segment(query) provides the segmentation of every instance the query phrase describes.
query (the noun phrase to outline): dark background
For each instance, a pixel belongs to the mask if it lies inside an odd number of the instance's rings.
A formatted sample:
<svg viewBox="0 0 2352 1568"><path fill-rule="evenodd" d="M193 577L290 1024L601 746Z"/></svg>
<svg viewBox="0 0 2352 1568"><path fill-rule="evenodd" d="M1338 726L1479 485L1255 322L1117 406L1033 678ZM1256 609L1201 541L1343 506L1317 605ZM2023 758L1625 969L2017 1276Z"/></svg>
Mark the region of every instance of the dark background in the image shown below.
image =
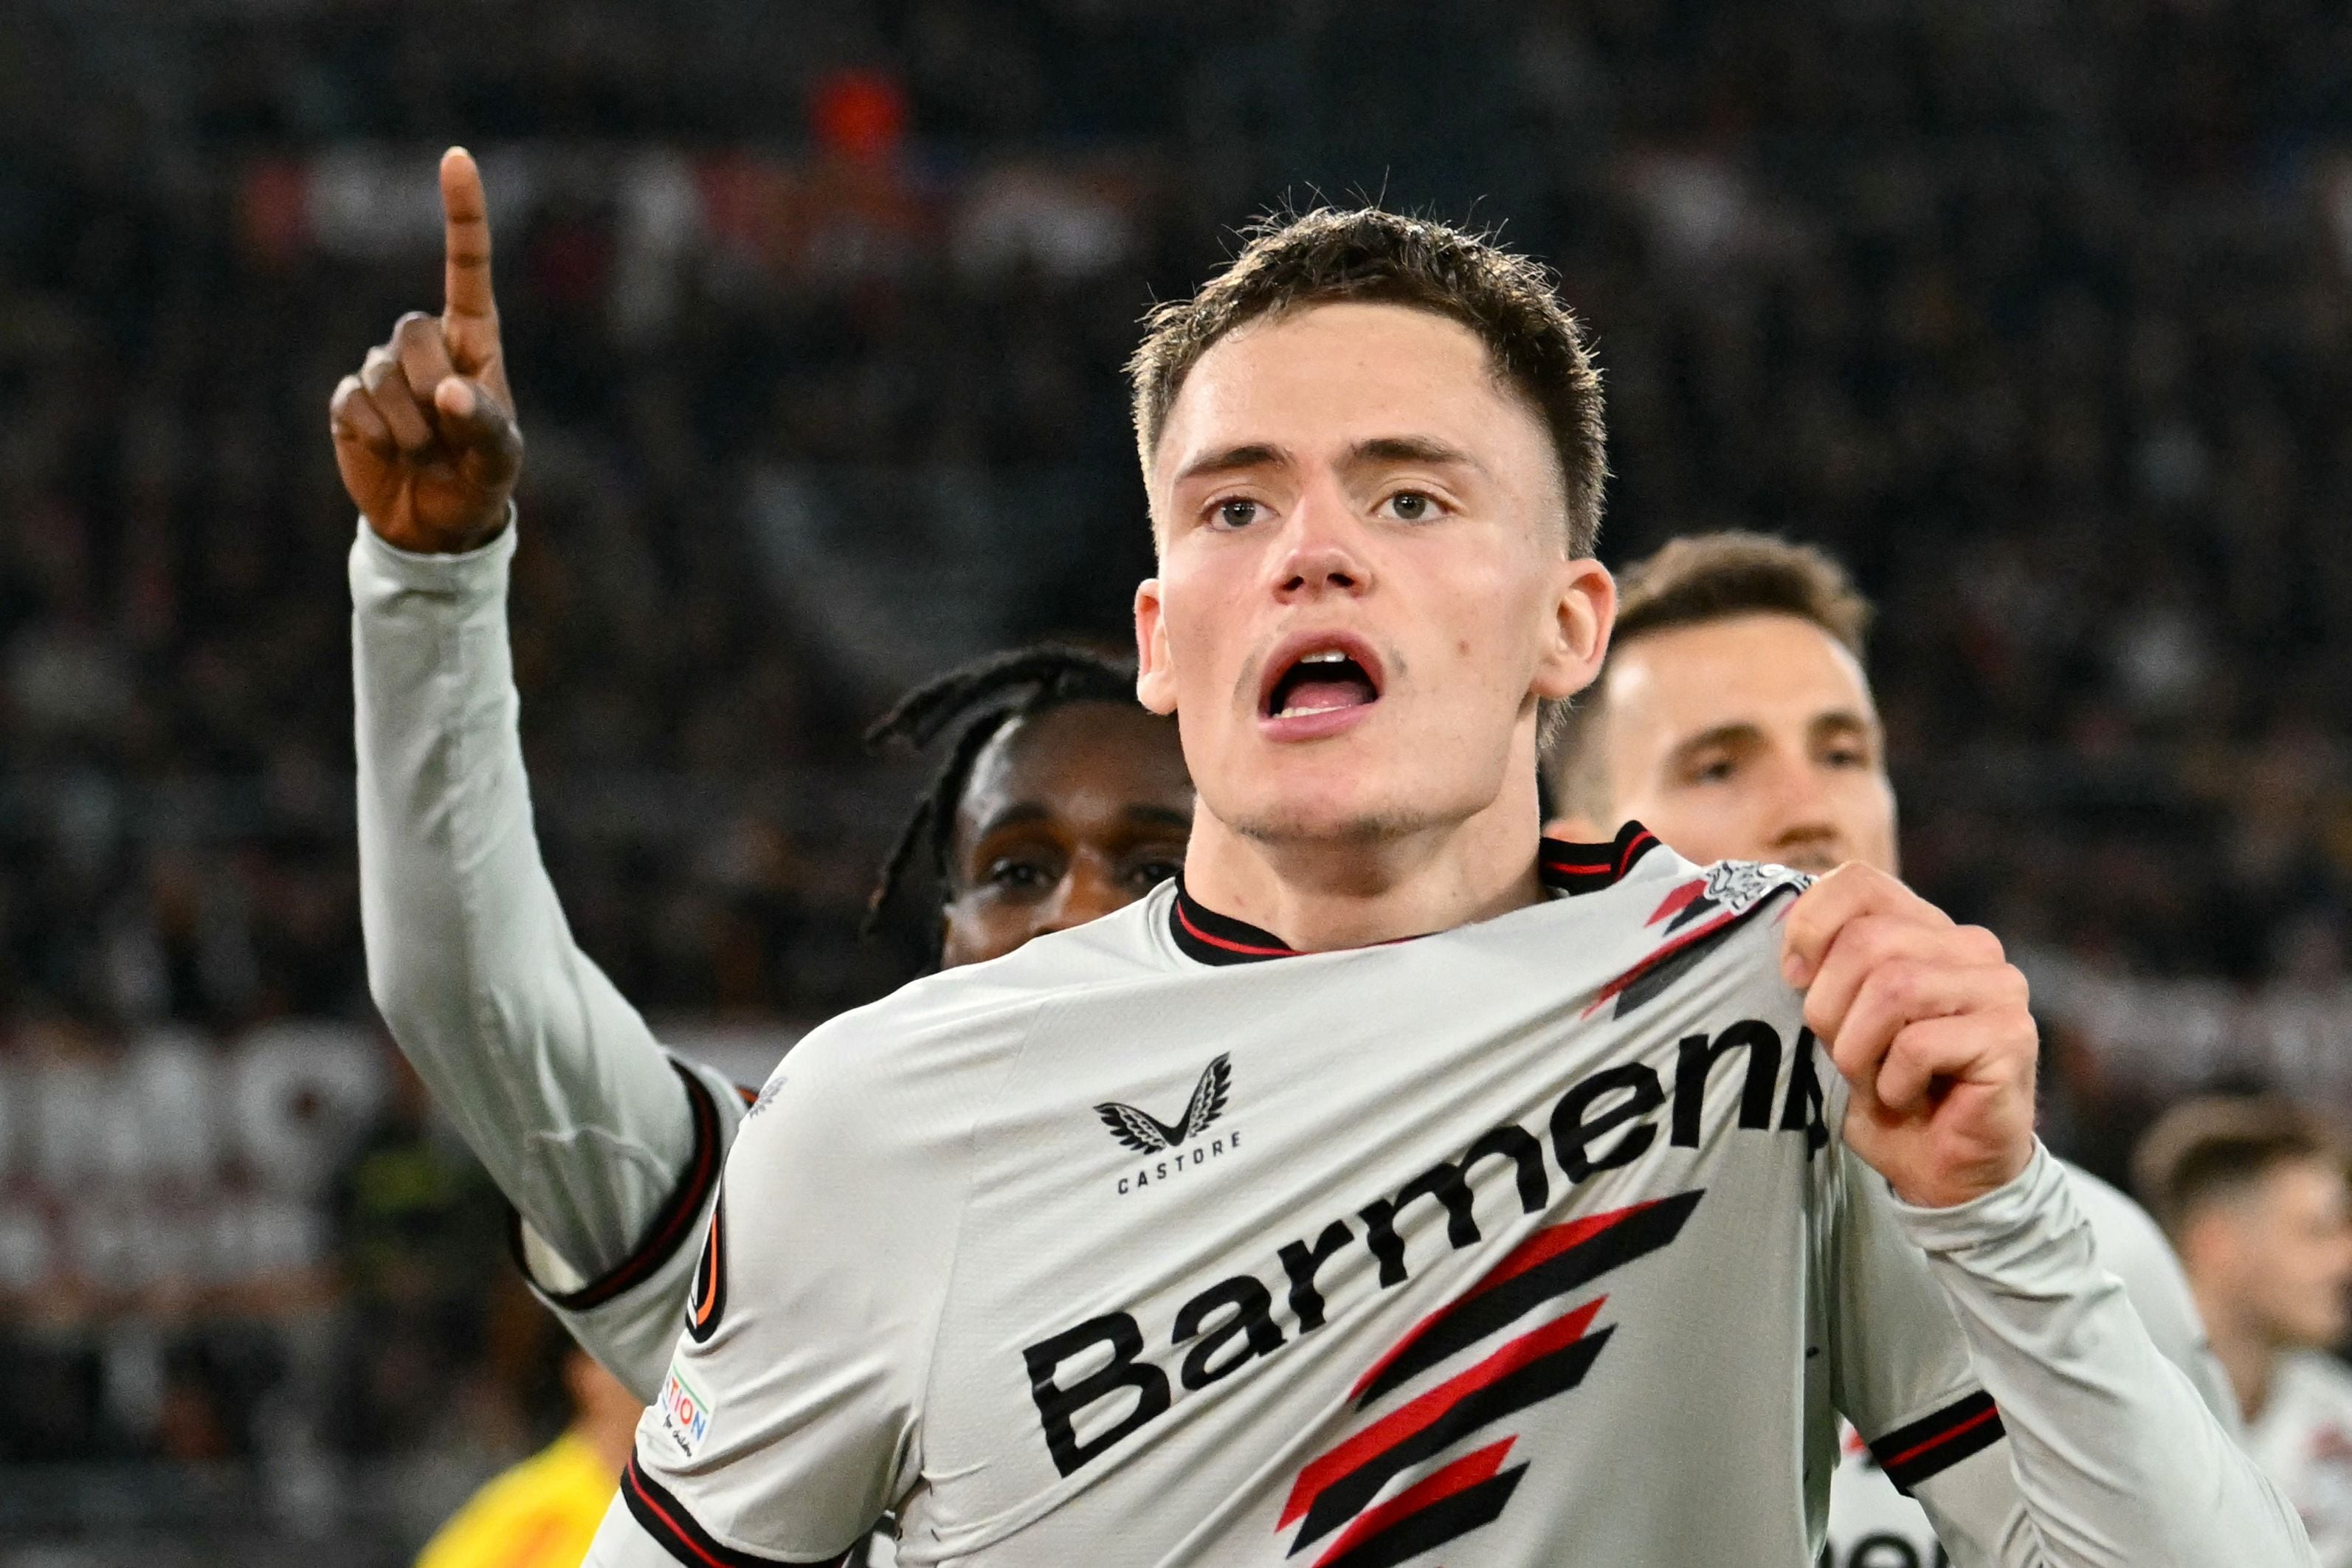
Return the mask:
<svg viewBox="0 0 2352 1568"><path fill-rule="evenodd" d="M1488 226L1552 266L1594 332L1612 400L1607 559L1622 563L1688 529L1764 527L1837 551L1883 607L1874 651L1916 883L2029 956L2053 1040L2051 1135L2107 1170L2150 1106L2200 1082L2272 1082L2335 1104L2352 1095L2352 777L2345 764L2352 691L2352 15L2305 0L1594 0L1587 5L672 0L659 6L513 0L0 0L0 1563L298 1560L324 1538L353 1566L401 1561L447 1501L545 1427L545 1343L499 1258L496 1207L374 1039L356 917L344 555L352 527L326 442L325 396L404 309L438 306L434 157L461 141L485 157L512 374L530 444L513 615L526 731L551 865L583 943L656 1017L757 1051L904 977L907 954L853 936L866 884L916 779L863 757L856 734L902 685L965 655L1045 632L1118 641L1149 549L1118 370L1147 304L1194 287L1270 205L1358 196ZM191 1149L147 1135L193 1097L216 1110Z"/></svg>

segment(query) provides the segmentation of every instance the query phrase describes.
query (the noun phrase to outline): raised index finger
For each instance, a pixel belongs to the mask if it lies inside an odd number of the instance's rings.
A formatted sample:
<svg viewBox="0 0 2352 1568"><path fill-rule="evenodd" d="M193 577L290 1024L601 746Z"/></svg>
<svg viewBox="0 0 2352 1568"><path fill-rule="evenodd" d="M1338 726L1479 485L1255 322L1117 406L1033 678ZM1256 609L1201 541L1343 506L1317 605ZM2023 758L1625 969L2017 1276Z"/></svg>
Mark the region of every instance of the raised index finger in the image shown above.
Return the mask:
<svg viewBox="0 0 2352 1568"><path fill-rule="evenodd" d="M454 321L489 322L497 317L491 281L491 238L480 172L470 152L455 146L446 152L440 163L439 179L445 215L445 319Z"/></svg>

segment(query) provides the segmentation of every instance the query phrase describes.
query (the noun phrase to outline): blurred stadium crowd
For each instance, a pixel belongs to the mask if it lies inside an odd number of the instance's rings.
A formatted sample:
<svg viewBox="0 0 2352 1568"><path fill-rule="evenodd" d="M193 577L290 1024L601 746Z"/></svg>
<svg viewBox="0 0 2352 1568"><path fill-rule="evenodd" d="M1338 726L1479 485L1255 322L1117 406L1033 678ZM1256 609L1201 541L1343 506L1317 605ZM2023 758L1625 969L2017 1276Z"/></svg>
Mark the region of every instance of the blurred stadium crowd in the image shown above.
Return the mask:
<svg viewBox="0 0 2352 1568"><path fill-rule="evenodd" d="M0 1463L77 1462L72 1485L0 1489L0 1540L100 1518L365 1524L349 1559L395 1562L461 1484L525 1441L545 1354L501 1274L499 1210L370 1032L352 851L344 507L325 440L326 392L398 312L438 300L432 155L453 140L484 152L513 375L530 444L514 620L528 741L553 873L585 946L656 1016L790 1029L895 984L908 956L854 938L864 894L912 777L863 758L855 737L898 685L973 652L1048 631L1115 641L1149 555L1118 371L1144 304L1196 284L1254 211L1355 192L1488 223L1556 267L1595 331L1612 396L1611 560L1701 528L1774 528L1838 551L1882 605L1874 651L1916 883L2032 954L2058 1048L2052 1130L2109 1174L2163 1096L2221 1078L2352 1100L2352 18L2311 0L2021 5L1939 0L1145 5L1138 0L824 0L818 4L16 0L0 11ZM353 1478L394 1462L431 1478L405 1514Z"/></svg>

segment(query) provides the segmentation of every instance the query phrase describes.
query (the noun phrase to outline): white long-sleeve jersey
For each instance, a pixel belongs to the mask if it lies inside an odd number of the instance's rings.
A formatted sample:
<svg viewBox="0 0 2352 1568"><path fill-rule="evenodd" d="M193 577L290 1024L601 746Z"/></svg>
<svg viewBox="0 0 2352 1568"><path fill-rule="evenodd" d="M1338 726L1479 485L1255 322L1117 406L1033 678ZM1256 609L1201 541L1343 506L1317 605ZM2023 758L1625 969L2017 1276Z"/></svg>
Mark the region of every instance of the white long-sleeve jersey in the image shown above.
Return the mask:
<svg viewBox="0 0 2352 1568"><path fill-rule="evenodd" d="M2242 1441L2243 1434L2234 1396L2216 1358L2179 1261L2154 1219L2126 1195L2088 1172L2067 1165L2066 1175L2091 1231L2099 1266L2116 1277L2161 1355L2189 1377L2218 1422ZM1942 1554L1925 1510L1891 1481L1869 1446L1849 1428L1844 1435L1841 1463L1832 1481L1827 1568L1937 1568ZM2281 1479L2292 1500L2294 1490Z"/></svg>
<svg viewBox="0 0 2352 1568"><path fill-rule="evenodd" d="M1440 1543L1455 1564L1555 1562L1568 1542L1601 1562L1804 1563L1818 1545L1839 1410L1854 1419L1969 1563L2301 1563L2308 1559L2291 1513L2215 1427L2095 1267L2079 1212L2050 1162L1963 1211L1906 1211L1836 1140L1843 1093L1768 958L1785 877L1747 867L1699 872L1630 838L1581 872L1552 845L1553 876L1587 894L1401 946L1232 967L1207 961L1279 945L1164 892L1110 921L920 985L819 1032L772 1081L720 1210L699 1189L742 1113L720 1083L684 1079L571 941L533 846L502 620L510 534L468 557L404 556L362 528L352 556L370 972L396 1033L520 1208L542 1283L562 1264L582 1278L573 1329L657 1405L594 1562L661 1564L821 1560L847 1549L884 1506L906 1507L909 1562L1404 1562ZM667 1377L644 1354L684 1316L689 1325Z"/></svg>
<svg viewBox="0 0 2352 1568"><path fill-rule="evenodd" d="M515 1208L517 1253L534 1289L581 1342L644 1400L658 1392L723 1157L745 1103L722 1076L665 1053L637 1011L575 944L540 857L520 744L506 618L507 582L516 528L468 555L417 555L394 549L362 522L351 556L362 909L371 989L398 1043Z"/></svg>

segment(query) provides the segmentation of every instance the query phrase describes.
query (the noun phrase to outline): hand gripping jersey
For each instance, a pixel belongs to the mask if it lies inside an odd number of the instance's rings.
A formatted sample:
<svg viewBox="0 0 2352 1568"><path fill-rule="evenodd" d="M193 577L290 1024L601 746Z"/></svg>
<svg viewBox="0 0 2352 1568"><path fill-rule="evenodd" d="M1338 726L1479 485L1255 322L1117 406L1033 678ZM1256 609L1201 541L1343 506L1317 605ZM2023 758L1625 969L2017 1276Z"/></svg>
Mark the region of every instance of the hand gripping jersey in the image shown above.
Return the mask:
<svg viewBox="0 0 2352 1568"><path fill-rule="evenodd" d="M2302 1563L2299 1529L2183 1387L2162 1384L2144 1330L2097 1270L2063 1178L2044 1155L2011 1186L1957 1211L1906 1210L1838 1139L1844 1094L1777 971L1778 918L1801 879L1773 867L1690 867L1632 828L1612 847L1545 847L1554 901L1475 925L1373 948L1304 956L1166 887L1129 910L988 964L934 976L817 1030L781 1067L740 1131L698 1266L677 1356L589 1562L613 1568L828 1562L895 1507L907 1563L1035 1564L1811 1564L1818 1549L1840 1411L1883 1445L1963 1563Z"/></svg>
<svg viewBox="0 0 2352 1568"><path fill-rule="evenodd" d="M2126 1195L2085 1170L2064 1166L2073 1195L2090 1227L2100 1267L2115 1276L2160 1354L2189 1378L2207 1407L2224 1429L2238 1435L2241 1424L2234 1396L2213 1354L2181 1265L2154 1219ZM1882 1455L1849 1427L1842 1434L1842 1459L1832 1481L1827 1568L1935 1568L1946 1560L1925 1511L1890 1479ZM2294 1490L2281 1477L2291 1499Z"/></svg>

